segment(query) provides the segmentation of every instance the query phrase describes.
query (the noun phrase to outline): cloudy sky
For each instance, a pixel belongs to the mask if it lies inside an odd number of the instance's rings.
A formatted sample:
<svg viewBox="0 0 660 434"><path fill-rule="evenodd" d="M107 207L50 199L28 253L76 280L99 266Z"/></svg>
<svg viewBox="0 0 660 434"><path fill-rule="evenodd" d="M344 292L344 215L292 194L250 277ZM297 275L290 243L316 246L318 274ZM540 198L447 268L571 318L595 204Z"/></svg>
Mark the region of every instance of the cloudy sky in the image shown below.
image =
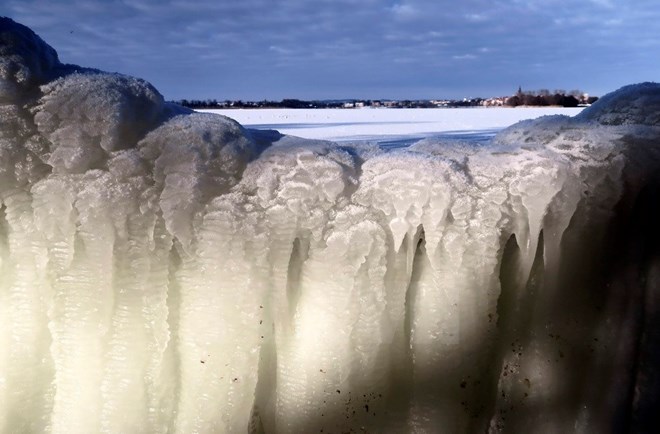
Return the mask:
<svg viewBox="0 0 660 434"><path fill-rule="evenodd" d="M580 89L596 96L633 82L660 80L660 3L656 0L50 0L1 0L0 13L30 27L58 51L61 61L142 77L153 83L167 99L200 98L257 100L290 98L313 99L338 98L456 98L513 94L520 84L525 89Z"/></svg>

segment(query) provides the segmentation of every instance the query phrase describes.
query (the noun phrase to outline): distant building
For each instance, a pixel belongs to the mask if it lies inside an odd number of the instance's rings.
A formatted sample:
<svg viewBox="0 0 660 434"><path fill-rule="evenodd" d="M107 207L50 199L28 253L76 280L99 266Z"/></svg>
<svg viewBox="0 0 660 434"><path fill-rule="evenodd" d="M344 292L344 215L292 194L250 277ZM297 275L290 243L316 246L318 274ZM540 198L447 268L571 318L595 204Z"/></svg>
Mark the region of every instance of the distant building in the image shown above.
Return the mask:
<svg viewBox="0 0 660 434"><path fill-rule="evenodd" d="M435 106L438 107L447 107L450 103L450 101L448 100L431 100L430 103Z"/></svg>
<svg viewBox="0 0 660 434"><path fill-rule="evenodd" d="M506 105L506 101L509 97L492 97L494 98L490 98L484 99L481 103L481 105L485 107L501 107L505 105Z"/></svg>

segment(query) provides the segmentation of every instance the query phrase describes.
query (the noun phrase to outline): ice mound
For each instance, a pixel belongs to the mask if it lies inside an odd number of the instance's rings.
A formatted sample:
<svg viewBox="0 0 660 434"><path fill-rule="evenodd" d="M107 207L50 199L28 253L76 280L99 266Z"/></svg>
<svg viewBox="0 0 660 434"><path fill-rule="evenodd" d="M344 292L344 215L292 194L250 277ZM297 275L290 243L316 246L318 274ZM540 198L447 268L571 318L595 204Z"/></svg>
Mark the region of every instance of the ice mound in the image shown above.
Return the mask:
<svg viewBox="0 0 660 434"><path fill-rule="evenodd" d="M604 125L639 125L660 126L660 86L656 83L647 82L623 87L616 92L610 93L590 107L586 109L576 117L580 120L592 120Z"/></svg>
<svg viewBox="0 0 660 434"><path fill-rule="evenodd" d="M646 83L614 91L577 117L547 117L514 125L484 145L427 140L389 153L369 145L349 146L247 130L229 118L195 113L167 104L154 88L142 80L58 63L56 52L25 27L3 17L0 28L0 432L300 433L313 432L637 432L658 430L658 328L660 134L658 100L660 85Z"/></svg>
<svg viewBox="0 0 660 434"><path fill-rule="evenodd" d="M57 75L54 70L62 66L54 49L46 44L31 30L4 17L0 17L0 81L1 85L0 90L1 97L0 102L10 102L20 97L22 93L32 90L38 85L48 81Z"/></svg>

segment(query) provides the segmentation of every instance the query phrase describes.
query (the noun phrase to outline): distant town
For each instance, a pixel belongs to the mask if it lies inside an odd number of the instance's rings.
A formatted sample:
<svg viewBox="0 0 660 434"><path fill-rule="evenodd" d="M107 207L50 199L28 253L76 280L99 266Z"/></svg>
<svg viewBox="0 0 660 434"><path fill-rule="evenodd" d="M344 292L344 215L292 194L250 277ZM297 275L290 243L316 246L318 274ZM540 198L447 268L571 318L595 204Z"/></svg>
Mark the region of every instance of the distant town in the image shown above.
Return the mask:
<svg viewBox="0 0 660 434"><path fill-rule="evenodd" d="M507 107L530 106L534 107L545 106L574 107L587 106L595 102L598 98L578 90L568 92L561 90L550 91L545 89L534 91L523 91L520 87L514 95L486 98L441 99L419 100L374 100L368 99L316 100L284 99L280 101L272 101L268 100L256 101L229 100L219 101L215 99L199 100L189 100L185 99L174 102L189 108L200 109L229 109L252 108L290 108L295 109L320 108L342 108L349 109L369 107L380 108L449 108L472 107Z"/></svg>

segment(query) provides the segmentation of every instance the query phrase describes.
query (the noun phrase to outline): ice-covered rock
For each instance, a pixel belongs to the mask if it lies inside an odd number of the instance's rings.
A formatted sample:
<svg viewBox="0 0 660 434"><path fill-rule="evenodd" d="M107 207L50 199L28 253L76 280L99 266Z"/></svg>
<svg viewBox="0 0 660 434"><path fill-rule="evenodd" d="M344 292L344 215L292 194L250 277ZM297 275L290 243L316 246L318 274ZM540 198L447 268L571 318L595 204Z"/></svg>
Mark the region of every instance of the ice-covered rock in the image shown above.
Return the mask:
<svg viewBox="0 0 660 434"><path fill-rule="evenodd" d="M387 152L367 145L341 145L247 130L228 118L191 112L168 104L150 84L138 79L58 63L56 52L26 27L2 17L0 35L0 432L92 433L97 432L452 432L637 432L660 427L655 407L660 389L658 377L659 278L660 84L632 85L606 96L576 117L547 117L515 124L484 145L425 140L410 147Z"/></svg>
<svg viewBox="0 0 660 434"><path fill-rule="evenodd" d="M660 126L660 85L648 82L639 84L626 86L605 96L575 117L583 121L595 121L604 125L637 125Z"/></svg>
<svg viewBox="0 0 660 434"><path fill-rule="evenodd" d="M0 17L0 102L12 102L21 97L23 93L33 91L35 87L48 81L58 75L56 70L62 68L55 50L48 45L29 29L4 17Z"/></svg>

